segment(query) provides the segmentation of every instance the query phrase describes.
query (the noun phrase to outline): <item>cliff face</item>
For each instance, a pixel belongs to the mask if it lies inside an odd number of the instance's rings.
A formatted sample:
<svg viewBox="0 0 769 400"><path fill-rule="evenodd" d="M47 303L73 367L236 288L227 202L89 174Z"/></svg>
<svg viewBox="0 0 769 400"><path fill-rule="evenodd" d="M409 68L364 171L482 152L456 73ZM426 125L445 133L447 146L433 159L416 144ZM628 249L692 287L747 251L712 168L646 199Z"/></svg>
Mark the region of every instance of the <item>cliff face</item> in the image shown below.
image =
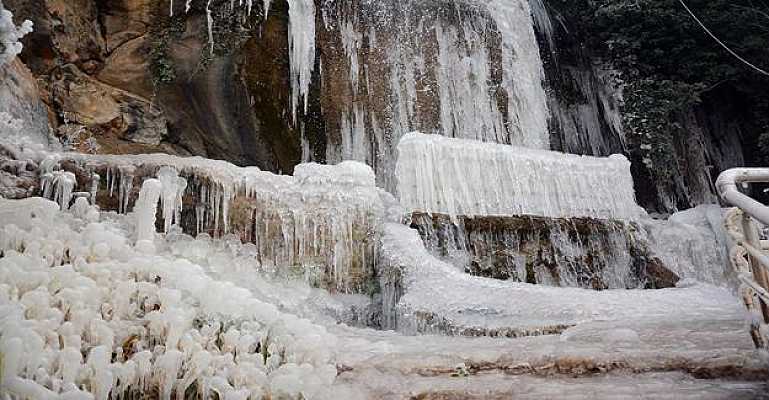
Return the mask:
<svg viewBox="0 0 769 400"><path fill-rule="evenodd" d="M175 4L172 16L168 0L4 0L17 20L32 19L36 30L25 38L21 58L33 74L57 137L80 150L107 153L163 152L223 159L276 172L291 172L300 161L336 162L349 158L367 162L375 168L380 186L393 189L391 172L398 138L412 130L591 155L628 154L633 161L638 200L647 210L664 212L717 201L712 183L719 171L734 166L755 163L756 130L740 105L744 100L726 85L705 95L700 104L676 117L688 135L677 137L673 145L676 160L670 180L657 178L634 150L633 138L627 136L622 114L622 91L613 70L584 44L566 12L534 0L506 8L493 1L483 7L465 7L458 1L317 1L313 13L291 14L287 0L273 1L266 17L263 2L256 2L250 14L224 0L211 2L211 37L204 2L192 2L192 9L185 14L183 4ZM315 56L304 59L306 101L293 108L298 67L295 51L305 44L295 30L300 22L303 28L314 24L313 43ZM537 22L537 46L531 21Z"/></svg>

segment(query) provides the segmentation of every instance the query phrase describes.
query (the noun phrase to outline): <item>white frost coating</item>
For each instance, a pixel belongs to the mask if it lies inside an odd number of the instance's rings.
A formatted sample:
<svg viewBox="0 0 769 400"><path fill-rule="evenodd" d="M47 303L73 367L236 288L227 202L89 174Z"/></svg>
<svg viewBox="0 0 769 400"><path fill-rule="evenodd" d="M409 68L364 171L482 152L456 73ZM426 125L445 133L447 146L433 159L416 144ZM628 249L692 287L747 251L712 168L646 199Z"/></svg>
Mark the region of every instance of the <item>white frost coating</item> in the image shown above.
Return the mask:
<svg viewBox="0 0 769 400"><path fill-rule="evenodd" d="M12 61L21 52L24 46L18 41L27 34L33 32L33 23L26 19L18 28L13 21L13 14L3 6L2 1L0 1L0 67Z"/></svg>
<svg viewBox="0 0 769 400"><path fill-rule="evenodd" d="M314 163L301 164L295 167L294 176L302 185L336 185L355 186L372 188L376 187L375 176L371 168L364 164L352 161L346 161L334 166Z"/></svg>
<svg viewBox="0 0 769 400"><path fill-rule="evenodd" d="M466 140L445 138L441 136L412 133L402 138L398 148L399 155L396 170L398 181L398 193L402 204L413 212L438 213L454 216L508 216L531 215L557 218L586 217L605 219L638 219L640 208L636 205L629 160L620 155L603 158L574 155Z"/></svg>
<svg viewBox="0 0 769 400"><path fill-rule="evenodd" d="M295 123L297 119L297 110L301 99L303 103L303 110L306 114L309 94L309 88L315 66L315 9L314 0L289 0L289 36L291 99L292 115Z"/></svg>

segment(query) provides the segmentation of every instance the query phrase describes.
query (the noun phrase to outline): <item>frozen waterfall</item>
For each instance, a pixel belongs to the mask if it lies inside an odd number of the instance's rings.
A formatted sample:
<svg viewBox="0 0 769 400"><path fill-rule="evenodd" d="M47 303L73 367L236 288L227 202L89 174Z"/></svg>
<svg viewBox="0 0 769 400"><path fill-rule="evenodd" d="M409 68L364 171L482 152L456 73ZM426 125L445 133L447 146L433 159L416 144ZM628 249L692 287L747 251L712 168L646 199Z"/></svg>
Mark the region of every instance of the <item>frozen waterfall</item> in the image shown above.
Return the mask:
<svg viewBox="0 0 769 400"><path fill-rule="evenodd" d="M398 195L404 207L413 212L446 214L452 216L513 216L530 215L555 218L585 217L589 218L631 220L639 218L640 208L636 205L629 160L620 155L603 158L581 156L466 140L446 138L441 136L411 133L402 138L398 148L399 155L396 172L398 179Z"/></svg>

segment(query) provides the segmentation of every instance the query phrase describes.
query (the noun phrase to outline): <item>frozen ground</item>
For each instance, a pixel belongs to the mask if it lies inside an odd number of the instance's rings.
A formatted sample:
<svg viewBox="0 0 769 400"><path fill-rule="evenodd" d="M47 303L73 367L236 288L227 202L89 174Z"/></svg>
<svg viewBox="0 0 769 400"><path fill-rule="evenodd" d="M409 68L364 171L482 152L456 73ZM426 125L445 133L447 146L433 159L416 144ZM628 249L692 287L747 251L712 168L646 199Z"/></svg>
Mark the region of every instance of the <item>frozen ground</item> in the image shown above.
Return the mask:
<svg viewBox="0 0 769 400"><path fill-rule="evenodd" d="M264 395L296 397L301 391L308 398L395 398L422 393L449 398L521 395L539 398L570 393L574 398L646 395L667 398L758 398L765 390L766 366L753 349L745 327L744 314L736 299L724 289L703 285L660 291L596 291L544 288L487 281L469 282L487 296L507 295L506 317L528 327L541 324L540 312L551 322L575 325L560 334L515 339L420 336L350 327L334 322L349 319L351 307L365 307L365 299L353 296L334 296L309 287L298 277L292 278L249 267L249 255L238 242L205 238L193 239L176 232L157 236L152 245L133 246L133 218L84 210L61 212L56 204L40 199L0 202L3 256L0 260L0 351L3 355L3 390L17 398L91 399L86 390L105 400L112 389L122 393L158 391L163 399L185 389L203 394L216 392L243 400ZM474 299L464 297L456 301L473 308Z"/></svg>

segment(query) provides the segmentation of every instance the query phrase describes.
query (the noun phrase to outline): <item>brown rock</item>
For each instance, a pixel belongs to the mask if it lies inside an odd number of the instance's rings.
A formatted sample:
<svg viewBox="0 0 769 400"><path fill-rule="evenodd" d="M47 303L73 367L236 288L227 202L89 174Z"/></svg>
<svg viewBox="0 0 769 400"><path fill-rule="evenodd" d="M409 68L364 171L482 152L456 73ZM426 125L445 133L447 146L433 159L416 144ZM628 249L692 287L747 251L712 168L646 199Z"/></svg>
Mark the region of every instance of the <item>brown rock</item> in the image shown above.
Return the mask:
<svg viewBox="0 0 769 400"><path fill-rule="evenodd" d="M125 90L146 98L151 98L153 94L152 78L149 70L148 51L146 36L140 36L125 43L115 49L105 62L104 66L98 75L98 79L105 83L120 89Z"/></svg>

